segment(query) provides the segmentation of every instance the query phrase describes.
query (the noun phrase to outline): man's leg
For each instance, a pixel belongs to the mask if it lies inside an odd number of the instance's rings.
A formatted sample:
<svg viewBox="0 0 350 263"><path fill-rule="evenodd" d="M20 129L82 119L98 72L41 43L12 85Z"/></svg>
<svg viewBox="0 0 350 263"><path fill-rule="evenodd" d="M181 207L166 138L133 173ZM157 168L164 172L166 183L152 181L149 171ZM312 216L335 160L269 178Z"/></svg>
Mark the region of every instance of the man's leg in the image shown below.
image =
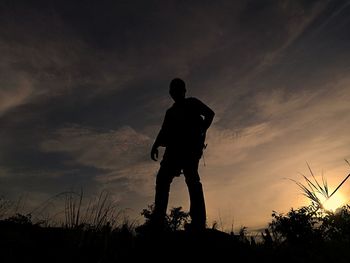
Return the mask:
<svg viewBox="0 0 350 263"><path fill-rule="evenodd" d="M204 196L202 186L198 172L198 164L199 160L196 159L187 163L183 169L186 180L186 183L189 191L190 201L190 213L192 221L191 224L194 227L200 229L204 229L206 225L206 212Z"/></svg>
<svg viewBox="0 0 350 263"><path fill-rule="evenodd" d="M153 219L155 224L159 224L161 226L164 222L166 214L168 204L170 188L171 183L174 177L180 173L180 170L170 166L167 162L162 162L156 178L156 188L154 209L153 214Z"/></svg>

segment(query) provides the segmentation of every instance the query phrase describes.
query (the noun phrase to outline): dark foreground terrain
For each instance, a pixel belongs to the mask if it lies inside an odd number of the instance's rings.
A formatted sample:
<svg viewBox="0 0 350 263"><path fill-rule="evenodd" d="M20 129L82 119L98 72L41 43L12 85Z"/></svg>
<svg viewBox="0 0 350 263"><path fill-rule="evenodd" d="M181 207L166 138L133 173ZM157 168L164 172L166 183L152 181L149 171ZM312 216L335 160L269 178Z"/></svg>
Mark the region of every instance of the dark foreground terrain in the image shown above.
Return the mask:
<svg viewBox="0 0 350 263"><path fill-rule="evenodd" d="M221 232L215 229L207 229L201 232L194 232L176 229L171 229L161 232L154 232L146 227L136 228L126 224L112 228L107 224L98 228L81 225L74 227L52 227L32 223L28 217L19 215L6 219L0 220L0 262L76 262L94 263L115 262L186 262L190 260L197 262L332 262L342 263L350 262L350 206L346 206L337 212L319 216L306 207L290 211L287 215L273 214L273 219L259 237L250 238L244 230L237 234Z"/></svg>
<svg viewBox="0 0 350 263"><path fill-rule="evenodd" d="M214 229L208 229L202 232L190 232L181 230L158 233L147 232L137 233L125 225L112 229L108 225L96 230L84 228L43 227L20 218L0 221L0 245L1 255L0 262L120 262L152 262L156 261L169 262L187 262L191 259L197 262L340 262L350 262L350 243L348 237L336 240L323 240L317 233L309 232L309 228L300 218L295 222L286 225L286 231L302 231L296 235L291 235L282 242L271 239L270 232L266 232L260 243L242 233L237 235L222 232ZM292 220L290 215L282 218ZM283 231L277 229L272 227L273 231ZM344 237L344 232L340 235Z"/></svg>

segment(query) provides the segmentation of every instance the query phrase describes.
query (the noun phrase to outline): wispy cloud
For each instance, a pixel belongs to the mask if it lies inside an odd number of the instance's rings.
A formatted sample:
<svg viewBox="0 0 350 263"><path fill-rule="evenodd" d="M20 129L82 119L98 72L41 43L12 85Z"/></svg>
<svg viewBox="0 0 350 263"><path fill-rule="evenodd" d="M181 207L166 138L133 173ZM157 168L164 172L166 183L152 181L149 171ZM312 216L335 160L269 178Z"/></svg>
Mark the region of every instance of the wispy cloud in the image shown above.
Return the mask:
<svg viewBox="0 0 350 263"><path fill-rule="evenodd" d="M93 128L92 129L78 126L73 126L71 127L61 128L54 133L53 138L43 142L42 147L43 150L49 152L55 151L60 152L65 152L71 155L75 161L88 166L91 166L103 169L117 169L121 166L136 163L141 160L145 159L145 149L150 143L150 138L137 132L133 129L129 127L124 127L114 131L99 131Z"/></svg>
<svg viewBox="0 0 350 263"><path fill-rule="evenodd" d="M33 93L33 90L31 82L28 79L19 77L19 79L15 82L17 83L2 83L3 87L0 88L0 117L4 114L9 110L18 106L26 103L29 99Z"/></svg>

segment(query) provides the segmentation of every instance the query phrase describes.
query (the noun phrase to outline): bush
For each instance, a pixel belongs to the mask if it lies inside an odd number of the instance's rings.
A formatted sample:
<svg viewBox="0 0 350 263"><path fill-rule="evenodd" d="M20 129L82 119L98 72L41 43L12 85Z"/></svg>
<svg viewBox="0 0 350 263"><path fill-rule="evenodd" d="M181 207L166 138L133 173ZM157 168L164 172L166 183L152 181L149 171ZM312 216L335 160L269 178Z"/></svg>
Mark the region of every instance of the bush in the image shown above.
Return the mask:
<svg viewBox="0 0 350 263"><path fill-rule="evenodd" d="M272 213L273 220L269 225L267 231L272 233L273 241L279 243L285 243L293 245L300 245L324 242L350 242L350 206L346 205L335 212L336 213L330 212L324 213L315 211L313 206L306 207L302 207L296 210L292 209L285 215L274 212Z"/></svg>
<svg viewBox="0 0 350 263"><path fill-rule="evenodd" d="M170 211L170 213L166 215L165 220L164 230L172 232L175 232L179 230L184 228L184 227L189 221L189 213L182 210L182 207L173 207ZM141 214L145 219L145 223L139 227L138 228L139 230L148 226L152 224L154 208L154 205L149 205L148 207L142 210Z"/></svg>

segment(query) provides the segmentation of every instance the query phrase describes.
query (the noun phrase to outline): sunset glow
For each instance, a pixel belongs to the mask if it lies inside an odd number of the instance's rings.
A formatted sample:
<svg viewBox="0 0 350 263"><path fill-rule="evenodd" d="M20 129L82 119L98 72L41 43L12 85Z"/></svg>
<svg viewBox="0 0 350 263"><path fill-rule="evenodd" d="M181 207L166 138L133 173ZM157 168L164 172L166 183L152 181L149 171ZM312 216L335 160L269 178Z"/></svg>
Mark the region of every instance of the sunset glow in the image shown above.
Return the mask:
<svg viewBox="0 0 350 263"><path fill-rule="evenodd" d="M346 204L346 198L340 193L338 193L336 194L330 198L323 201L322 204L325 209L329 211L334 212L339 208Z"/></svg>

